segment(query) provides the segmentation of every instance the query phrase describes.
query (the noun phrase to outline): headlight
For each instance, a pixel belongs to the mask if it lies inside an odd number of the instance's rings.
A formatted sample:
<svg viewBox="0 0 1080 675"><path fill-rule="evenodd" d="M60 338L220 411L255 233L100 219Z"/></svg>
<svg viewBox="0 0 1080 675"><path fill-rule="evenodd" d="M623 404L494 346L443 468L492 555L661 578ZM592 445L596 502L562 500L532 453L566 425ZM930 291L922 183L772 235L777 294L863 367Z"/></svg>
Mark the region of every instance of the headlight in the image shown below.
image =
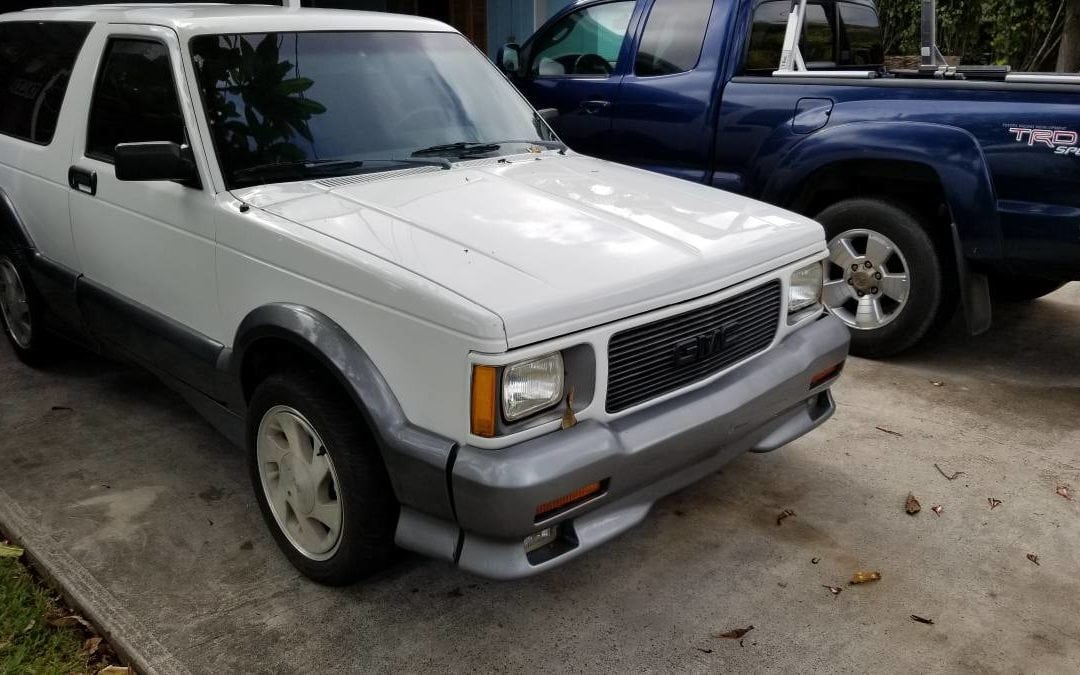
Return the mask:
<svg viewBox="0 0 1080 675"><path fill-rule="evenodd" d="M542 357L510 365L504 368L502 380L502 400L503 414L508 421L518 420L557 404L562 400L564 387L564 365L561 353L554 353Z"/></svg>
<svg viewBox="0 0 1080 675"><path fill-rule="evenodd" d="M796 271L792 274L789 291L788 306L789 315L813 306L819 303L821 299L823 284L823 268L821 263L815 263Z"/></svg>

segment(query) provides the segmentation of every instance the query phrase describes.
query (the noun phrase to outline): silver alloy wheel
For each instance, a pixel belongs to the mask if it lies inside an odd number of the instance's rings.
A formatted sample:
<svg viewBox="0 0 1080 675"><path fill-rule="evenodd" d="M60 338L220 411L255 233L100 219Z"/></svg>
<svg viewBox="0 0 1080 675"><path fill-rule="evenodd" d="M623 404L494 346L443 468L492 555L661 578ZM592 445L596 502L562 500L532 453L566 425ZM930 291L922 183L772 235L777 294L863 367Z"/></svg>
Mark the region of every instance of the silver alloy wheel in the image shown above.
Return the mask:
<svg viewBox="0 0 1080 675"><path fill-rule="evenodd" d="M335 468L323 441L310 423L299 411L287 406L275 406L266 412L259 425L256 448L259 474L264 492L276 522L291 544L306 557L318 561L327 560L335 554L341 542L344 514L343 503Z"/></svg>
<svg viewBox="0 0 1080 675"><path fill-rule="evenodd" d="M9 333L17 345L24 349L30 349L33 336L33 328L27 292L15 266L9 258L4 257L0 259L0 310Z"/></svg>
<svg viewBox="0 0 1080 675"><path fill-rule="evenodd" d="M841 233L829 242L829 263L824 284L823 301L828 309L850 327L859 330L874 330L886 326L901 314L908 302L910 290L910 268L900 248L886 236L868 229L853 229Z"/></svg>

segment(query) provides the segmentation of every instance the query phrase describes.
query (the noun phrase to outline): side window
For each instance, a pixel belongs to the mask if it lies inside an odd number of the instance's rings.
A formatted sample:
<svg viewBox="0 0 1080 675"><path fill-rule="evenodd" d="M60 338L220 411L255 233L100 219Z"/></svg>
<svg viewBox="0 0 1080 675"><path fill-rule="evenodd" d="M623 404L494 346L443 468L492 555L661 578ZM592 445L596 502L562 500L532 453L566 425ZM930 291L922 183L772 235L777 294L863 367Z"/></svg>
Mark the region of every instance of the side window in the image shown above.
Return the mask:
<svg viewBox="0 0 1080 675"><path fill-rule="evenodd" d="M657 0L649 14L635 61L635 74L639 76L652 76L673 74L689 71L697 65L700 55L714 0Z"/></svg>
<svg viewBox="0 0 1080 675"><path fill-rule="evenodd" d="M45 145L51 143L56 127L72 68L91 27L90 23L32 22L1 22L0 27L0 133Z"/></svg>
<svg viewBox="0 0 1080 675"><path fill-rule="evenodd" d="M841 29L840 66L881 66L884 62L884 51L879 21L877 14L872 7L842 1L839 6Z"/></svg>
<svg viewBox="0 0 1080 675"><path fill-rule="evenodd" d="M184 142L184 123L177 96L175 84L166 47L158 42L134 39L114 39L108 45L93 96L87 138L87 155L105 161L112 161L115 146L120 143L158 141Z"/></svg>
<svg viewBox="0 0 1080 675"><path fill-rule="evenodd" d="M754 14L749 47L745 69L749 73L771 73L778 68L792 2L785 0L771 0L758 6ZM832 4L808 3L806 10L806 19L800 43L800 50L808 68L835 67L835 13Z"/></svg>
<svg viewBox="0 0 1080 675"><path fill-rule="evenodd" d="M584 8L563 17L540 40L531 64L530 71L534 76L608 76L614 71L635 4L634 0L623 0Z"/></svg>

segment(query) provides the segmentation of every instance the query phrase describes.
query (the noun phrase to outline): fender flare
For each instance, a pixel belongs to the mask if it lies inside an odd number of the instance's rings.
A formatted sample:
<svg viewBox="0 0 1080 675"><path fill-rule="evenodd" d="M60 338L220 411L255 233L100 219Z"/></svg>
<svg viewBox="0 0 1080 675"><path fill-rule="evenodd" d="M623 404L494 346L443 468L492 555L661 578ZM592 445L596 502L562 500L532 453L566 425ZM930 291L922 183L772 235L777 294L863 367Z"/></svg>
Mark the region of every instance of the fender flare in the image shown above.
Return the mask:
<svg viewBox="0 0 1080 675"><path fill-rule="evenodd" d="M400 504L449 520L454 520L448 473L457 449L455 442L422 429L409 422L390 386L362 347L340 326L327 316L309 307L290 303L274 303L255 308L240 323L232 349L223 351L217 367L226 373L233 386L229 407L241 412L247 408L242 379L245 359L251 348L264 339L274 339L286 342L310 355L331 373L352 399L375 437L396 495Z"/></svg>
<svg viewBox="0 0 1080 675"><path fill-rule="evenodd" d="M19 250L30 251L35 249L34 243L13 202L5 190L0 187L0 241L7 240Z"/></svg>
<svg viewBox="0 0 1080 675"><path fill-rule="evenodd" d="M834 164L852 160L915 163L927 166L939 177L962 247L960 252L965 258L999 259L1004 254L994 189L988 163L977 140L969 132L955 127L921 122L858 122L828 127L812 135L766 167L755 178L767 176L761 199L776 204L790 204L806 181L817 172Z"/></svg>

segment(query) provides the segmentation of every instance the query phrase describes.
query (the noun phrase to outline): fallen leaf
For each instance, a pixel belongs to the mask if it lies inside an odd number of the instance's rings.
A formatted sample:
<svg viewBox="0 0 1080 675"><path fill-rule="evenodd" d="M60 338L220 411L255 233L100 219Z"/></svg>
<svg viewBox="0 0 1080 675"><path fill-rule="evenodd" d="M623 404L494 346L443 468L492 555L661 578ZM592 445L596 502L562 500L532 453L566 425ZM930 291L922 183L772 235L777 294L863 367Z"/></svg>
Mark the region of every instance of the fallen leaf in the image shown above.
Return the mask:
<svg viewBox="0 0 1080 675"><path fill-rule="evenodd" d="M822 586L826 588L834 595L839 595L843 589L839 587L832 586L826 585Z"/></svg>
<svg viewBox="0 0 1080 675"><path fill-rule="evenodd" d="M0 558L16 558L21 557L24 553L24 549L20 547L12 545L0 544Z"/></svg>
<svg viewBox="0 0 1080 675"><path fill-rule="evenodd" d="M788 584L785 582L777 582L777 585L782 588L786 588Z"/></svg>
<svg viewBox="0 0 1080 675"><path fill-rule="evenodd" d="M936 515L940 517L940 516L943 511L943 506L939 505L935 505L931 507L931 509Z"/></svg>
<svg viewBox="0 0 1080 675"><path fill-rule="evenodd" d="M796 517L796 513L790 509L786 509L777 517L776 522L777 526L781 525L783 521L789 517Z"/></svg>
<svg viewBox="0 0 1080 675"><path fill-rule="evenodd" d="M26 633L30 631L36 624L36 620L31 620L22 631L22 633Z"/></svg>
<svg viewBox="0 0 1080 675"><path fill-rule="evenodd" d="M1029 552L1026 556L1027 559L1036 565L1040 565L1039 560L1039 556Z"/></svg>
<svg viewBox="0 0 1080 675"><path fill-rule="evenodd" d="M575 389L571 387L566 397L566 408L563 415L561 426L563 430L571 428L577 424L577 420L573 409Z"/></svg>
<svg viewBox="0 0 1080 675"><path fill-rule="evenodd" d="M1000 499L989 497L987 499L990 509L992 510L1003 503Z"/></svg>
<svg viewBox="0 0 1080 675"><path fill-rule="evenodd" d="M96 654L102 642L102 637L91 637L84 642L83 646L83 650L87 652L90 656Z"/></svg>
<svg viewBox="0 0 1080 675"><path fill-rule="evenodd" d="M952 475L948 474L935 462L934 466L940 474L950 481L956 480L960 476L966 475L965 472L961 471L954 472Z"/></svg>
<svg viewBox="0 0 1080 675"><path fill-rule="evenodd" d="M820 561L821 559L817 557L811 559L811 563L815 565L817 565Z"/></svg>
<svg viewBox="0 0 1080 675"><path fill-rule="evenodd" d="M909 616L914 621L930 625L934 625L934 620L922 617L913 614Z"/></svg>
<svg viewBox="0 0 1080 675"><path fill-rule="evenodd" d="M905 502L905 511L910 515L914 515L921 511L921 506L919 502L912 493L909 493Z"/></svg>
<svg viewBox="0 0 1080 675"><path fill-rule="evenodd" d="M944 386L945 383L942 381L937 381L931 380L931 384L936 387L940 387Z"/></svg>
<svg viewBox="0 0 1080 675"><path fill-rule="evenodd" d="M1073 497L1071 496L1070 487L1067 485L1059 485L1056 490L1056 493L1067 500L1072 501Z"/></svg>
<svg viewBox="0 0 1080 675"><path fill-rule="evenodd" d="M716 635L717 638L730 639L736 640L741 638L754 629L754 625L751 625L746 628L740 629L735 629Z"/></svg>
<svg viewBox="0 0 1080 675"><path fill-rule="evenodd" d="M714 653L712 649L708 649L697 647L694 648L703 653L708 654Z"/></svg>
<svg viewBox="0 0 1080 675"><path fill-rule="evenodd" d="M858 571L853 574L850 584L861 584L878 581L882 578L880 572L874 571L870 572Z"/></svg>
<svg viewBox="0 0 1080 675"><path fill-rule="evenodd" d="M80 616L76 615L69 615L50 619L46 622L51 626L61 628L70 628L80 626L90 631L95 631L94 627L87 620Z"/></svg>

